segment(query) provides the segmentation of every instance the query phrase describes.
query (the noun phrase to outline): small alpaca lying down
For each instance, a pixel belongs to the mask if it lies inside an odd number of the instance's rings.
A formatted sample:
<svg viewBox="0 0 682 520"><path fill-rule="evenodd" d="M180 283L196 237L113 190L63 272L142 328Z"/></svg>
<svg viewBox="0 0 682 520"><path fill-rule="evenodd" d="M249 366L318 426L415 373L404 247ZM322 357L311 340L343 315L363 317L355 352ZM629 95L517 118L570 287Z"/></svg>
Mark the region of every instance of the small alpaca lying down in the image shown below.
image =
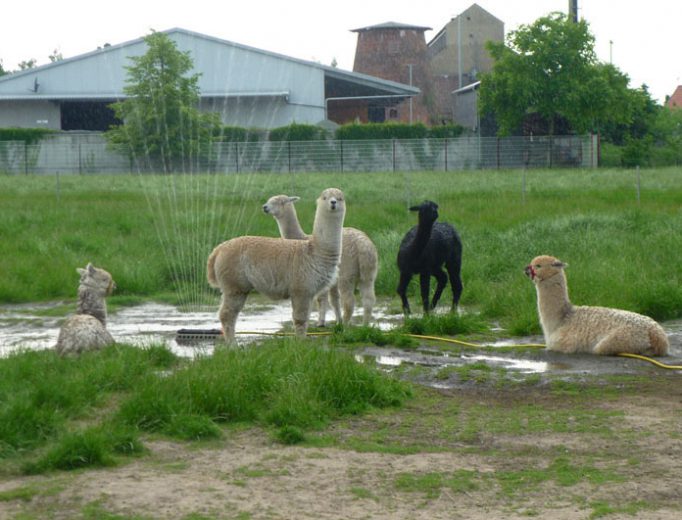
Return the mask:
<svg viewBox="0 0 682 520"><path fill-rule="evenodd" d="M566 278L564 272L566 265L555 257L543 255L537 257L525 268L525 272L536 286L539 317L548 349L566 353L592 353L602 355L616 355L620 353L627 353L660 356L668 354L669 342L666 334L661 326L649 317L623 310L602 307L586 306L574 306L569 299Z"/></svg>
<svg viewBox="0 0 682 520"><path fill-rule="evenodd" d="M106 329L107 310L104 296L110 295L115 287L112 277L107 271L95 267L90 263L84 268L78 268L77 272L81 275L78 291L78 304L77 313L67 319L61 327L55 349L60 355L71 354L78 354L86 351L95 350L114 344L114 339Z"/></svg>

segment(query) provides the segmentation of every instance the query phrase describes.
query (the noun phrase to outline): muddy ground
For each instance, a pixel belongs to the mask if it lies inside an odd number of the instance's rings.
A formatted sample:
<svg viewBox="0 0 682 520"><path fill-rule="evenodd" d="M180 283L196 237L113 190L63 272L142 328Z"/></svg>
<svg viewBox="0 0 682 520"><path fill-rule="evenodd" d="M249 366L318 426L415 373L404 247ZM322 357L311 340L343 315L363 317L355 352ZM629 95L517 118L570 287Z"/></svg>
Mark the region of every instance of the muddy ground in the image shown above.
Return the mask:
<svg viewBox="0 0 682 520"><path fill-rule="evenodd" d="M0 519L244 519L510 519L533 518L572 519L682 519L682 374L633 359L559 355L542 350L454 352L427 342L409 351L368 346L357 357L417 382L414 396L402 408L378 411L336 422L321 431L310 432L302 445L286 446L274 441L270 430L229 426L220 440L207 443L180 443L153 436L143 439L149 452L135 459L121 459L117 467L37 476L0 475ZM681 364L682 340L679 323L668 328L674 350L665 362ZM461 369L479 361L478 369Z"/></svg>

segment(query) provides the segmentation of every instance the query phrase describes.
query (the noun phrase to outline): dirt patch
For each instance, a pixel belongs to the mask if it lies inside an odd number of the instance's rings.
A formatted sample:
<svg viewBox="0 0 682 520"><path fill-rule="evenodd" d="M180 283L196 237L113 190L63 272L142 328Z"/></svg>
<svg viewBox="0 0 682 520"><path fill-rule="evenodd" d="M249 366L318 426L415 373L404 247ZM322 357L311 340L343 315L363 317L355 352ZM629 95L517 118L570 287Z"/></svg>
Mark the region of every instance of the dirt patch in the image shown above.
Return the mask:
<svg viewBox="0 0 682 520"><path fill-rule="evenodd" d="M274 442L268 432L258 429L227 429L222 440L208 444L188 444L155 439L145 441L150 453L114 468L31 477L7 477L0 479L0 518L96 518L114 514L119 518L185 519L192 518L239 519L429 519L548 518L559 519L616 518L678 519L682 514L679 501L682 490L682 390L676 375L657 374L651 378L605 383L556 391L550 386L473 387L465 391L418 390L414 399L401 409L380 411L338 422L323 431L312 433L306 446L285 446Z"/></svg>

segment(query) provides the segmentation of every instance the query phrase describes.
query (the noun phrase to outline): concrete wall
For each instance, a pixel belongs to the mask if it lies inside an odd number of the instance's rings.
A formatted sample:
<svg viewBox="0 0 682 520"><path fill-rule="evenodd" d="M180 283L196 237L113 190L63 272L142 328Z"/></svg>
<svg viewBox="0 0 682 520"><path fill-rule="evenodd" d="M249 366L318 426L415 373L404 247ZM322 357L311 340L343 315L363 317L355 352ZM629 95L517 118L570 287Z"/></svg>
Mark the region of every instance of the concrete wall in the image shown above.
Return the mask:
<svg viewBox="0 0 682 520"><path fill-rule="evenodd" d="M461 42L462 73L467 76L463 81L463 86L476 80L475 75L492 70L493 61L485 47L486 42L490 40L499 42L504 41L504 23L483 9L475 4L453 19L443 28L442 33L429 43L431 68L434 75L458 75L459 69L459 55L458 46Z"/></svg>
<svg viewBox="0 0 682 520"><path fill-rule="evenodd" d="M31 101L13 100L15 101L4 101L0 107L0 127L46 128L58 130L61 128L61 120L59 104L45 100Z"/></svg>

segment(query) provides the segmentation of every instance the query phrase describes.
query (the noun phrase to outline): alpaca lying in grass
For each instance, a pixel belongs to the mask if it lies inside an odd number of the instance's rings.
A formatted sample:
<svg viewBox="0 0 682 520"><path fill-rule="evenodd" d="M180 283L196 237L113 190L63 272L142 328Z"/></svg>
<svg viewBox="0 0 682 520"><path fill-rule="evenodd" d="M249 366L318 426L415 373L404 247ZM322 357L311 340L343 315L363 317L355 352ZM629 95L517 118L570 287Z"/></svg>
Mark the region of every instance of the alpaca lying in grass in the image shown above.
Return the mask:
<svg viewBox="0 0 682 520"><path fill-rule="evenodd" d="M291 298L294 328L298 336L306 336L310 310L313 299L318 293L329 288L336 280L341 253L342 229L346 210L343 192L335 188L328 188L322 192L318 199L312 235L307 240L290 240L278 238L255 236L242 236L224 242L216 247L208 258L207 273L209 284L222 290L222 301L219 313L225 339L228 343L234 341L236 321L249 293L254 290L274 299Z"/></svg>
<svg viewBox="0 0 682 520"><path fill-rule="evenodd" d="M112 276L106 271L89 264L85 268L76 269L80 276L77 313L67 319L61 327L55 349L60 355L73 354L99 349L114 344L114 339L106 329L107 311L105 297L111 294L115 286Z"/></svg>
<svg viewBox="0 0 682 520"><path fill-rule="evenodd" d="M404 314L410 314L410 308L406 293L410 280L414 274L419 274L421 294L424 314L436 307L449 277L453 295L452 310L456 310L463 288L461 277L462 245L460 237L452 225L442 222L436 222L438 215L438 205L431 201L425 201L418 206L412 206L409 210L419 212L418 224L407 232L401 243L397 258L397 263L401 274L397 291L401 298ZM430 276L436 277L437 285L431 304L429 305ZM443 271L443 264L448 272Z"/></svg>
<svg viewBox="0 0 682 520"><path fill-rule="evenodd" d="M548 349L568 353L592 353L602 355L615 355L621 353L628 353L661 356L667 353L669 346L667 335L660 325L650 318L633 312L602 307L584 306L574 306L569 299L566 278L564 272L565 264L553 256L538 256L525 268L525 272L536 286L539 317Z"/></svg>
<svg viewBox="0 0 682 520"><path fill-rule="evenodd" d="M354 291L358 285L363 307L363 324L368 325L372 318L372 311L376 300L374 286L378 268L378 255L375 245L365 233L353 227L343 227L341 260L337 282L326 292L321 293L317 298L319 311L317 326L325 326L327 301L330 300L334 309L337 323L350 323L353 314L355 303ZM281 237L288 239L307 239L308 237L301 228L294 205L300 198L284 195L271 196L263 206L264 212L274 217L278 225ZM343 306L343 316L340 310Z"/></svg>

